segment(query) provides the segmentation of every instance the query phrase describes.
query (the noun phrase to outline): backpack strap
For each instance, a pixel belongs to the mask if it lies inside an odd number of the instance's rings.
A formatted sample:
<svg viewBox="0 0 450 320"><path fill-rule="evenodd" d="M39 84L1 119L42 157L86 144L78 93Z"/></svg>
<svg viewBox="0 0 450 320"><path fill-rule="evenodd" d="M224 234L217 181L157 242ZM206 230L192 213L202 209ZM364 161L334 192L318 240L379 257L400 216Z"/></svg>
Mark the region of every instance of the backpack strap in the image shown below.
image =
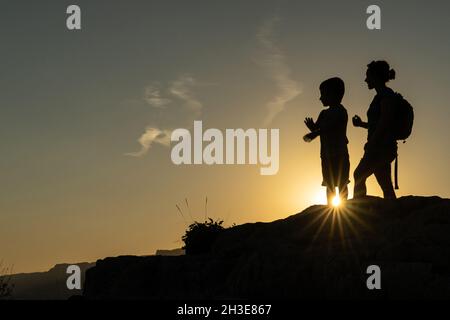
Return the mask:
<svg viewBox="0 0 450 320"><path fill-rule="evenodd" d="M399 189L398 182L398 155L396 155L395 162L395 170L394 174L395 182L395 190L398 190Z"/></svg>

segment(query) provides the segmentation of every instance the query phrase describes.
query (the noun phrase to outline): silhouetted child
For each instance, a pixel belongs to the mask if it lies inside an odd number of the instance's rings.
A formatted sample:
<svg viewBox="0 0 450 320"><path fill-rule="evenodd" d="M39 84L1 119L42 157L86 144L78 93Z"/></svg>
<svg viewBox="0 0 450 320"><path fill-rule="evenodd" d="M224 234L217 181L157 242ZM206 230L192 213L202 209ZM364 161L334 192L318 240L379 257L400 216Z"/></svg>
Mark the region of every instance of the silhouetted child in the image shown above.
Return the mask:
<svg viewBox="0 0 450 320"><path fill-rule="evenodd" d="M321 149L320 153L321 157L322 173L323 179L322 186L327 186L327 196L328 204L331 205L335 193L336 187L338 187L341 200L346 200L348 196L349 170L350 165L347 145L348 141L346 134L348 115L346 110L341 104L345 91L344 81L339 78L335 77L322 82L320 86L320 99L323 105L328 108L321 111L316 122L311 118L305 118L305 124L312 131L303 137L306 142L310 142L320 135Z"/></svg>

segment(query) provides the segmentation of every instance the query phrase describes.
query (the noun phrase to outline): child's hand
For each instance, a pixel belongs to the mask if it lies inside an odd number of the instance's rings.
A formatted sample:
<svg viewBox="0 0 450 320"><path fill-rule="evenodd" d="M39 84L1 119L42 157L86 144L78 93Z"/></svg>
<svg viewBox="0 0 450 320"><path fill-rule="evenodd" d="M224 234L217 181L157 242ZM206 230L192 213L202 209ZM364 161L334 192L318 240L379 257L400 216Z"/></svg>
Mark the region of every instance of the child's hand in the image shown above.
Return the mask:
<svg viewBox="0 0 450 320"><path fill-rule="evenodd" d="M312 141L315 137L312 132L307 134L303 137L303 140L308 143Z"/></svg>
<svg viewBox="0 0 450 320"><path fill-rule="evenodd" d="M304 121L305 125L307 126L310 131L314 131L315 129L315 124L312 118L308 117L306 117Z"/></svg>

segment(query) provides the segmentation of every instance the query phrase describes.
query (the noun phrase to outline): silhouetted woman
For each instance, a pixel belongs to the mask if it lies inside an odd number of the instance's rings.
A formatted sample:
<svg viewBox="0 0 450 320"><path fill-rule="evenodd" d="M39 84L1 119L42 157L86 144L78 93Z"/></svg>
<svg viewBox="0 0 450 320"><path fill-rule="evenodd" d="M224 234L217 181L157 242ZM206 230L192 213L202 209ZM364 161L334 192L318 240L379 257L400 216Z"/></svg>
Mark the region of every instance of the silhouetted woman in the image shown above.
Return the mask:
<svg viewBox="0 0 450 320"><path fill-rule="evenodd" d="M366 184L366 180L370 175L374 174L379 184L383 191L384 198L391 199L395 199L396 197L392 182L391 173L391 162L396 158L397 152L397 142L393 135L395 98L393 90L385 85L390 80L395 79L395 72L386 61L372 61L368 66L365 82L370 90L375 89L376 94L368 110L367 114L368 122L363 122L359 116L355 115L353 118L353 125L357 127L361 127L368 130L368 140L364 148L365 152L363 157L354 172L354 198L364 197L367 193Z"/></svg>

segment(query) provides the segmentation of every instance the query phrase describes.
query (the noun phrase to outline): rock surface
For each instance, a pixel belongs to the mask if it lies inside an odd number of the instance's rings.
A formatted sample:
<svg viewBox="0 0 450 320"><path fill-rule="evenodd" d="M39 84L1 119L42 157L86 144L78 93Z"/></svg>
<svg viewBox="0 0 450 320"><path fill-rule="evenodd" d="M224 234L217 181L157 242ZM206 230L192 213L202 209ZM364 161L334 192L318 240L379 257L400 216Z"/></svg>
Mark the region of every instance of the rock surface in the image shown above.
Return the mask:
<svg viewBox="0 0 450 320"><path fill-rule="evenodd" d="M214 243L212 253L200 256L157 256L141 257L127 256L98 260L95 267L87 270L83 296L87 299L235 299L258 298L293 299L303 298L374 299L419 298L450 298L450 200L437 197L423 197L407 196L394 201L372 197L362 200L350 200L344 209L333 211L325 206L313 206L296 215L269 223L254 223L241 225L225 230ZM366 272L369 265L378 265L381 270L381 290L368 290L366 284L368 276Z"/></svg>
<svg viewBox="0 0 450 320"><path fill-rule="evenodd" d="M185 255L185 250L180 248L176 248L178 249L172 249L166 250L162 249L156 250L156 251L155 255L160 256L178 256Z"/></svg>

